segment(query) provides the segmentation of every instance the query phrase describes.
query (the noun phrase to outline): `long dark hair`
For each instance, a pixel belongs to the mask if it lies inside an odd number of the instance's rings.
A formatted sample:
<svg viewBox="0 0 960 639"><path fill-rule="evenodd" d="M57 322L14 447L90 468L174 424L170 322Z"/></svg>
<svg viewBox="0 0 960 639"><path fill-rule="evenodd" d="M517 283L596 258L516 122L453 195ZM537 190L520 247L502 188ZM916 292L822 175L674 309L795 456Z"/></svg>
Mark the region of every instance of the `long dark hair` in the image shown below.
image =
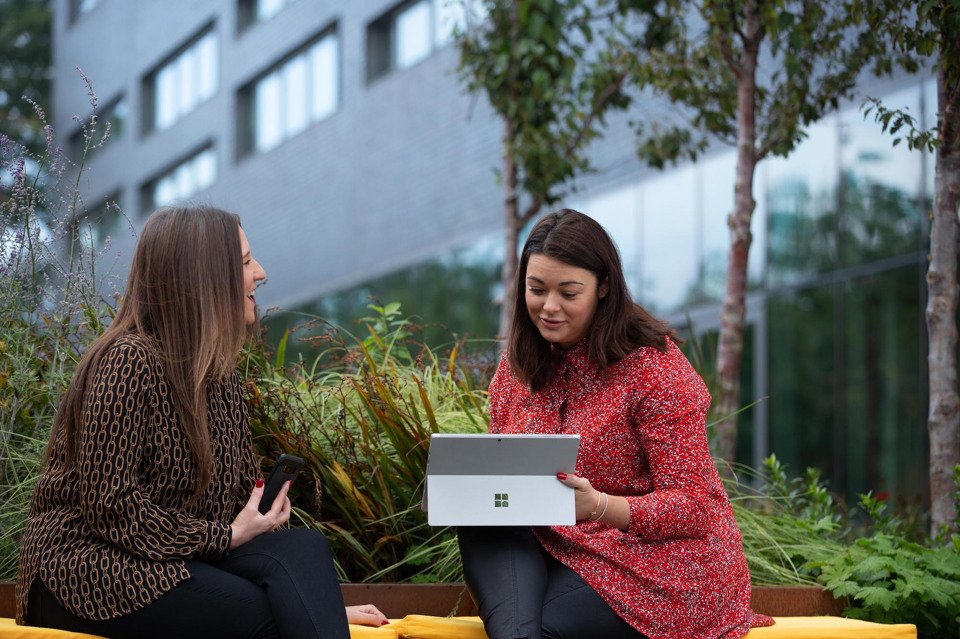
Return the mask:
<svg viewBox="0 0 960 639"><path fill-rule="evenodd" d="M531 255L542 255L591 272L597 277L597 286L608 285L608 293L600 299L587 334L588 357L590 361L601 370L622 359L638 347L649 346L664 352L668 349L668 340L681 343L675 331L665 322L653 316L630 298L617 248L602 226L587 215L571 209L562 209L543 218L534 227L523 248L516 276L514 312L508 334L509 361L514 374L535 392L545 388L554 376L550 343L544 339L529 316L525 300L525 284L527 267Z"/></svg>
<svg viewBox="0 0 960 639"><path fill-rule="evenodd" d="M205 491L212 477L213 462L207 417L207 387L210 380L226 378L234 369L245 339L243 272L239 234L240 222L237 216L215 208L203 207L161 209L150 216L139 237L124 293L116 315L109 327L85 352L56 415L46 457L62 435L65 447L65 470L73 465L85 399L102 357L119 338L131 334L140 336L162 364L180 425L186 435L197 470L196 497Z"/></svg>

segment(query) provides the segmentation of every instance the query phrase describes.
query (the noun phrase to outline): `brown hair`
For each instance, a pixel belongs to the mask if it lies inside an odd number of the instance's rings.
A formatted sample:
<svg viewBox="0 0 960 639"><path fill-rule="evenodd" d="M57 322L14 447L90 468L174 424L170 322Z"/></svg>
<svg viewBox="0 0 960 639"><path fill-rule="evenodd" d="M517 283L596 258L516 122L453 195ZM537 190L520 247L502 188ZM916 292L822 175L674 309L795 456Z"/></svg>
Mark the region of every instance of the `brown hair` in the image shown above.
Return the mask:
<svg viewBox="0 0 960 639"><path fill-rule="evenodd" d="M675 331L665 322L653 316L630 298L617 248L602 226L590 217L572 209L562 209L543 218L534 227L523 248L516 276L514 313L508 335L509 360L514 374L535 392L547 387L554 375L550 343L544 339L529 316L525 300L525 285L527 266L531 255L542 255L591 272L596 276L598 286L608 283L608 293L600 299L587 335L588 357L601 370L622 359L638 347L649 346L665 352L668 346L667 339L682 343Z"/></svg>
<svg viewBox="0 0 960 639"><path fill-rule="evenodd" d="M139 237L122 300L110 327L89 348L83 356L55 417L47 457L61 431L65 442L65 468L69 468L74 460L85 399L101 359L118 338L131 334L141 336L161 362L181 427L186 434L197 471L196 497L205 491L211 479L213 462L207 418L207 384L212 379L223 379L233 372L245 339L243 272L239 234L240 222L237 216L212 207L163 208L150 216Z"/></svg>

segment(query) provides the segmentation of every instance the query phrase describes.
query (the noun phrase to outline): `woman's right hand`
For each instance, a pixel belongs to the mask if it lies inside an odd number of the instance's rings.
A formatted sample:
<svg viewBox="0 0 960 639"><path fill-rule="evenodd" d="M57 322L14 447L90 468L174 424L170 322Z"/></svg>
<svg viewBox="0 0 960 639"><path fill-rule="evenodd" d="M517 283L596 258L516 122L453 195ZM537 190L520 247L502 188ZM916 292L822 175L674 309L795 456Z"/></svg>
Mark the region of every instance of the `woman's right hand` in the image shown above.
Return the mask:
<svg viewBox="0 0 960 639"><path fill-rule="evenodd" d="M291 505L287 495L291 482L285 482L274 501L269 511L264 514L260 513L258 508L264 489L264 483L262 479L258 479L256 484L247 503L237 516L231 525L232 533L230 549L234 549L260 535L273 530L289 521Z"/></svg>

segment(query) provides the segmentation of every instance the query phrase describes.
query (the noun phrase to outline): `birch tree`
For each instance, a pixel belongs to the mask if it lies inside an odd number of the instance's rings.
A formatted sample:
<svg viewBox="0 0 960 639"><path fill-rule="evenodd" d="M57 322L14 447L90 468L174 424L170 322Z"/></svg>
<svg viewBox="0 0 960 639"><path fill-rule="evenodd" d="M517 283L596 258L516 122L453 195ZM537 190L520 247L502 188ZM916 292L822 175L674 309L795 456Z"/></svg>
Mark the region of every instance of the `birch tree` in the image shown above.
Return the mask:
<svg viewBox="0 0 960 639"><path fill-rule="evenodd" d="M543 208L560 200L571 188L574 179L591 168L584 149L599 135L608 111L626 108L628 100L622 89L627 75L625 64L600 47L594 47L596 27L603 28L610 19L595 16L592 2L581 0L486 0L483 4L485 20L459 35L461 80L469 90L484 95L502 122L502 160L498 172L502 184L504 229L503 300L500 317L500 335L504 335L513 310L514 288L520 232Z"/></svg>
<svg viewBox="0 0 960 639"><path fill-rule="evenodd" d="M672 32L660 47L650 48L626 27L621 44L634 50L637 63L632 78L640 87L652 89L676 105L677 121L637 125L639 156L655 168L697 157L715 140L736 148L736 173L733 210L728 217L730 245L717 355L718 413L724 419L716 426L715 455L732 462L736 456L737 410L741 404L740 381L745 325L745 298L748 285L748 261L752 238L751 225L755 208L754 179L758 163L771 156L787 156L804 137L804 130L853 94L858 75L878 54L879 39L861 22L856 4L850 0L826 3L815 0L662 0L655 3L660 22ZM614 4L628 18L627 25L642 23L651 3L641 0L620 0Z"/></svg>
<svg viewBox="0 0 960 639"><path fill-rule="evenodd" d="M957 326L958 288L957 268L958 212L960 208L960 0L929 0L906 5L891 1L881 8L870 5L863 7L868 19L890 44L887 70L895 64L911 72L916 71L924 60L935 60L937 83L937 124L934 130L919 130L915 118L903 111L888 108L878 100L870 100L866 111L873 114L884 130L894 135L894 145L905 140L911 149L935 152L935 190L933 207L929 215L929 254L928 258L926 322L928 342L929 405L927 423L929 438L929 480L931 504L931 533L935 535L942 531L957 532L954 473L960 462L960 399L958 395Z"/></svg>

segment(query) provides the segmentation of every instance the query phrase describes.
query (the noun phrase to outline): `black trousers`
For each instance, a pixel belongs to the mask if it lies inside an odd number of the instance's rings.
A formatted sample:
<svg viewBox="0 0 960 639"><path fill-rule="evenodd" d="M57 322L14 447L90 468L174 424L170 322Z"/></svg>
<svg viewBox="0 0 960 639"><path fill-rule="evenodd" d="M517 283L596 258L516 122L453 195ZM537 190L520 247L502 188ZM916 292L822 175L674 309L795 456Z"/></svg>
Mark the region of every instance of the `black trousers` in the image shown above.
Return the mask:
<svg viewBox="0 0 960 639"><path fill-rule="evenodd" d="M458 538L467 586L476 602L489 639L644 639L642 635L614 612L606 602L575 572L546 553L528 527L472 527L458 529Z"/></svg>
<svg viewBox="0 0 960 639"><path fill-rule="evenodd" d="M287 529L259 536L232 551L226 559L216 562L187 561L191 577L144 608L127 615L106 621L96 621L80 618L67 611L39 580L35 580L30 592L28 618L29 624L97 635L113 639L186 638L259 639L348 639L349 633L343 601L327 542L319 532L303 529Z"/></svg>

